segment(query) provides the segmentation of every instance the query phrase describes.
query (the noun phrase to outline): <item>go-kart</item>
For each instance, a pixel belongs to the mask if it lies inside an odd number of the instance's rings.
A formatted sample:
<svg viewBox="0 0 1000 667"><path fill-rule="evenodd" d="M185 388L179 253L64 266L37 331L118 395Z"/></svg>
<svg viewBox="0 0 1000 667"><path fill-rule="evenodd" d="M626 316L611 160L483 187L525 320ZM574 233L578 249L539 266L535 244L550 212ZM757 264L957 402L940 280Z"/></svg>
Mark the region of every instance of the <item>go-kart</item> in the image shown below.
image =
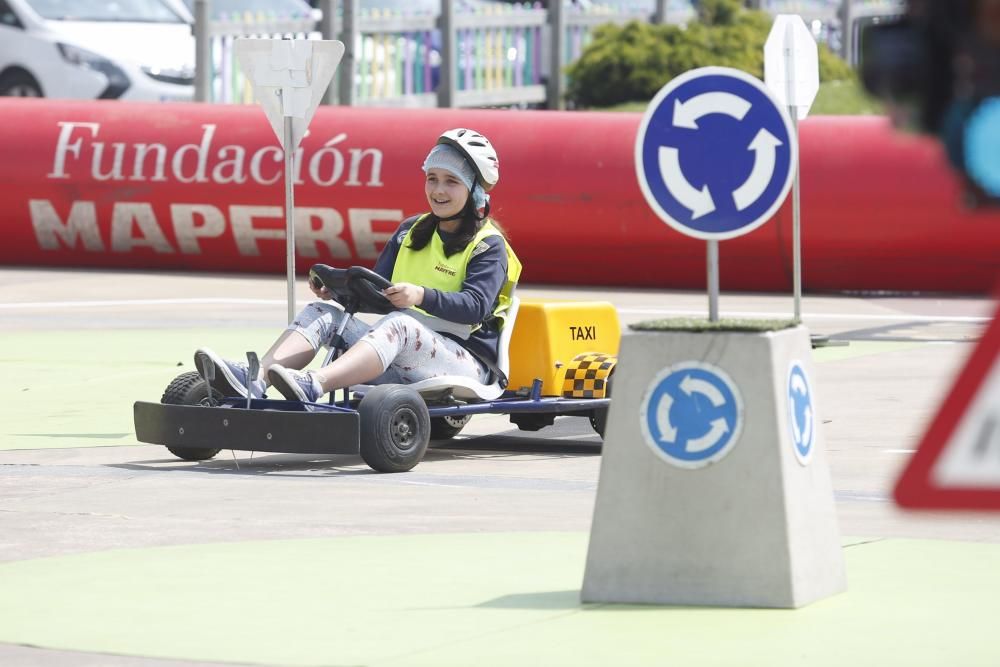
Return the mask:
<svg viewBox="0 0 1000 667"><path fill-rule="evenodd" d="M212 386L214 367L209 363L195 371L183 373L169 384L159 403L136 401L133 420L139 442L163 445L178 458L195 461L209 459L223 449L302 454L358 454L377 472L409 471L422 459L430 441L455 437L475 414L506 414L522 430L537 430L552 423L557 415L587 416L592 426L603 438L619 335L617 319L610 303L540 303L523 306L515 294L500 335L498 364L487 385L462 376L436 377L407 385L387 384L344 388L339 401L332 391L326 403L221 396ZM365 267L335 268L317 263L309 272L314 286L325 286L347 313L330 342L326 364L347 349L342 334L349 320L359 312L383 314L396 310L381 292L392 283ZM255 375L260 365L254 353L247 353L251 373ZM595 352L593 346L603 340L614 347L608 353ZM530 314L517 326L519 312Z"/></svg>

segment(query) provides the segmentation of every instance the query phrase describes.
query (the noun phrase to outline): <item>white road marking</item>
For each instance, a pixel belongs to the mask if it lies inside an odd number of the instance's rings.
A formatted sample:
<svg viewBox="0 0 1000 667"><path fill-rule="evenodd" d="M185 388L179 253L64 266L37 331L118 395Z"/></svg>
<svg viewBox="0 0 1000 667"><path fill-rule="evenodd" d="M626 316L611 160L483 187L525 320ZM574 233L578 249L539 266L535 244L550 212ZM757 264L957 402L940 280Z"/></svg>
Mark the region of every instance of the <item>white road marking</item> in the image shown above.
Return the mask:
<svg viewBox="0 0 1000 667"><path fill-rule="evenodd" d="M428 482L409 480L402 480L402 484L437 487L460 488L467 488L467 485L441 483L437 482Z"/></svg>
<svg viewBox="0 0 1000 667"><path fill-rule="evenodd" d="M892 454L911 454L916 452L916 449L888 449L884 452Z"/></svg>
<svg viewBox="0 0 1000 667"><path fill-rule="evenodd" d="M144 299L120 300L72 301L24 302L0 303L0 309L8 310L17 309L75 308L90 308L149 305L284 305L287 301L276 299L258 299L223 297L213 298L203 298Z"/></svg>
<svg viewBox="0 0 1000 667"><path fill-rule="evenodd" d="M993 318L977 316L917 315L904 313L894 314L827 313L826 313L803 313L803 319L861 320L884 321L950 322L965 323L988 323ZM704 315L706 309L662 309L618 308L619 314L677 316ZM790 319L790 312L734 311L720 313L720 317L767 318Z"/></svg>
<svg viewBox="0 0 1000 667"><path fill-rule="evenodd" d="M0 310L63 308L94 308L136 306L205 305L286 305L285 299L264 299L221 297L196 298L125 299L115 300L16 302L0 303ZM829 313L803 313L803 319L938 322L971 323L987 323L991 321L991 317L973 316L921 315L901 313L893 314ZM695 316L704 315L705 309L618 308L617 312L623 315ZM766 318L789 319L790 312L766 311L734 311L721 313L722 317Z"/></svg>

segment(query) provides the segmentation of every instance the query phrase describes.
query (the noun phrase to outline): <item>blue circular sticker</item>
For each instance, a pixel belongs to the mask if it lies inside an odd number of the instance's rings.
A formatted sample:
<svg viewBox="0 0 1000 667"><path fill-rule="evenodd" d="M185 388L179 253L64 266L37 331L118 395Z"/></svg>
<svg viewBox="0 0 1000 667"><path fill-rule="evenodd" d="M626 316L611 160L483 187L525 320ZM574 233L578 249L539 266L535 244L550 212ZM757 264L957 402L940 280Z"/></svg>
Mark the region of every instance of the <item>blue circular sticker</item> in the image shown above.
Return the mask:
<svg viewBox="0 0 1000 667"><path fill-rule="evenodd" d="M662 459L676 466L690 469L699 468L718 461L728 454L738 441L743 421L743 402L737 387L723 370L703 362L685 362L668 367L655 376L644 394L640 409L640 421L644 438L651 449Z"/></svg>
<svg viewBox="0 0 1000 667"><path fill-rule="evenodd" d="M970 177L985 191L993 197L1000 197L1000 97L990 97L983 101L971 115L966 124L964 145L966 169Z"/></svg>
<svg viewBox="0 0 1000 667"><path fill-rule="evenodd" d="M789 418L789 426L791 434L794 453L800 464L807 465L811 459L814 447L815 435L815 414L812 402L812 395L810 383L803 367L799 361L793 361L789 368L787 387Z"/></svg>
<svg viewBox="0 0 1000 667"><path fill-rule="evenodd" d="M708 66L687 72L665 84L650 103L641 122L635 145L635 164L639 184L650 207L662 220L684 234L698 238L722 240L746 234L769 220L783 203L792 184L798 157L797 137L790 119L760 80L740 70Z"/></svg>

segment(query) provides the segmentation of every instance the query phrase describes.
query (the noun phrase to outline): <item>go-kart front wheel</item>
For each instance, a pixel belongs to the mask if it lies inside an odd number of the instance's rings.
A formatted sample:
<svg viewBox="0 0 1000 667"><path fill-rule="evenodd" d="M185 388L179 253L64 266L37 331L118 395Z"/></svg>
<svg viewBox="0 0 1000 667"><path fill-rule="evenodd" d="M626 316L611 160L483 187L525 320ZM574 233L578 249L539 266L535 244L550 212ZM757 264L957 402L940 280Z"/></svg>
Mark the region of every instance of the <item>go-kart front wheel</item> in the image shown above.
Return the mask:
<svg viewBox="0 0 1000 667"><path fill-rule="evenodd" d="M402 472L410 470L423 458L429 442L431 427L429 414L424 399L415 391L406 385L377 385L366 394L358 406L360 417L360 452L363 459L372 469L381 472Z"/></svg>
<svg viewBox="0 0 1000 667"><path fill-rule="evenodd" d="M222 395L216 390L209 387L198 372L192 371L181 374L172 381L165 390L160 402L164 404L183 405L210 405L213 400L221 399ZM199 461L213 458L221 449L212 448L175 448L167 446L168 451L182 459L190 461Z"/></svg>

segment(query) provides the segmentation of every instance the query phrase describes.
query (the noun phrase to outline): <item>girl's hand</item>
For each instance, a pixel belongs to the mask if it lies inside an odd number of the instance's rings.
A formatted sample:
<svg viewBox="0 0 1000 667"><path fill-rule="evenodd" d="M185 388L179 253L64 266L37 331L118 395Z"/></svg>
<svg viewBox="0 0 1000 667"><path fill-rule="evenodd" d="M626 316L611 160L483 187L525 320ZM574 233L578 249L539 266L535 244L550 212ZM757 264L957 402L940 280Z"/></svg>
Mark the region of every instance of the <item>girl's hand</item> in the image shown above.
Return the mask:
<svg viewBox="0 0 1000 667"><path fill-rule="evenodd" d="M318 288L313 284L312 280L307 281L312 292L319 298L323 300L329 300L333 299L333 296L329 290L324 286Z"/></svg>
<svg viewBox="0 0 1000 667"><path fill-rule="evenodd" d="M397 283L383 290L383 295L397 308L406 308L412 306L421 304L424 296L424 287L408 283Z"/></svg>

